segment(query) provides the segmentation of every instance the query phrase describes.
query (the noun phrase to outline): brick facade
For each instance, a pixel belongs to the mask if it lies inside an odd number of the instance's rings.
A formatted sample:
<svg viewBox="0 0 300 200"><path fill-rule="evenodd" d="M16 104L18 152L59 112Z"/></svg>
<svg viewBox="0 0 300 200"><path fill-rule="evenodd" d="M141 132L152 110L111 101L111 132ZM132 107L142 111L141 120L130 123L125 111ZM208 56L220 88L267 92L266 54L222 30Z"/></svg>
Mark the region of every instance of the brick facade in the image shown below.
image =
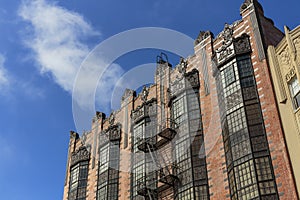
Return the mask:
<svg viewBox="0 0 300 200"><path fill-rule="evenodd" d="M199 96L199 113L201 117L198 129L199 134L195 138L204 134L204 141L199 143L204 147L204 164L197 168L191 162L191 185L191 194L194 199L230 199L237 195L242 195L229 190L232 186L229 182L228 160L224 147L224 126L222 114L225 108L225 103L220 101L223 95L218 88L221 81L215 78L221 67L232 61L226 58L230 53L225 54L225 62L220 64L221 57L217 66L213 59L226 42L226 31L231 29L232 33L230 40L236 40L247 35L251 47L249 55L251 59L259 101L268 147L266 151L271 158L272 163L271 170L274 177L276 190L272 198L278 197L285 200L297 199L297 193L282 129L271 80L268 61L266 57L266 50L268 45L276 45L283 38L283 33L275 27L273 21L265 17L261 5L255 0L246 0L240 8L241 19L230 25L225 25L224 31L214 38L213 34L209 31L201 32L195 42L195 53L173 68L168 64L167 60L158 64L155 79L155 84L146 89L147 94L146 98L143 92L137 95L134 91L127 89L122 99L120 110L112 113L107 119L103 113L97 113L93 120L91 131L85 133L79 138L78 134L71 132L69 148L69 153L63 199L68 200L70 185L71 155L83 145L89 150L90 155L86 193L86 199L96 199L98 187L99 167L99 150L102 142L100 136L113 126L120 124L121 135L119 144L120 150L120 164L118 177L118 199L138 199L138 197L133 197L132 166L134 139L134 128L137 124L132 113L146 107L151 99L155 99L156 108L157 130L164 126L171 128L170 122L164 120L175 118L171 106L179 95L172 100L170 92L178 77L185 77L189 78L187 74L197 72L200 81ZM156 196L160 199L180 199L184 192L178 192L182 186L174 184L171 189L162 190L162 183L157 183L156 190L162 192ZM200 186L194 179L204 165L206 169L202 173L202 181ZM181 66L186 63L186 73L180 72ZM170 148L176 148L177 143L173 142ZM192 125L188 121L190 133ZM258 188L259 198L262 191ZM191 116L187 112L188 120ZM257 187L264 187L257 183ZM207 185L207 198L205 190ZM189 160L193 160L193 154ZM192 89L197 90L197 86Z"/></svg>

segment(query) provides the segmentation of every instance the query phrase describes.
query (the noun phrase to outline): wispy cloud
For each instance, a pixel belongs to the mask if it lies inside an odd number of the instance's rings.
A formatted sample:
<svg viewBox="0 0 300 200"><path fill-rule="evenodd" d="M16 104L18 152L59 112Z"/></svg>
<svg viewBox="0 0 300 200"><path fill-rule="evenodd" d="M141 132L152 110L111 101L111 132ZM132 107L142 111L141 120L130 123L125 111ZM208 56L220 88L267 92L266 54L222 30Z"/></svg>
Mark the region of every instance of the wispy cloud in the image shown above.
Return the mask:
<svg viewBox="0 0 300 200"><path fill-rule="evenodd" d="M117 99L113 99L113 92L116 86L118 81L121 77L124 71L123 70L120 66L116 64L112 64L109 68L109 70L106 70L99 82L98 85L96 93L96 105L97 107L102 109L102 111L107 113L108 115L110 111L109 107L110 108L115 109L113 104L114 100L120 102L121 98ZM105 95L110 95L108 96L103 96ZM123 90L122 93L123 95Z"/></svg>
<svg viewBox="0 0 300 200"><path fill-rule="evenodd" d="M9 84L9 80L7 71L4 65L5 63L5 59L4 55L0 54L0 88L1 90Z"/></svg>
<svg viewBox="0 0 300 200"><path fill-rule="evenodd" d="M12 72L12 71L7 70L6 57L2 54L0 52L0 93L1 97L5 97L5 99L13 100L14 99L16 94L22 94L32 99L36 99L38 97L39 99L44 97L44 91L40 87L33 84L31 80L20 78L21 77L17 78L16 77Z"/></svg>
<svg viewBox="0 0 300 200"><path fill-rule="evenodd" d="M88 37L98 35L100 34L93 29L91 25L79 14L68 10L53 3L49 3L44 0L35 0L31 1L24 1L19 10L19 14L22 18L24 20L30 24L28 27L29 33L24 40L25 44L34 51L34 58L39 68L41 73L45 73L50 72L56 82L65 90L71 92L72 90L74 80L81 63L90 51L87 45L83 41Z"/></svg>
<svg viewBox="0 0 300 200"><path fill-rule="evenodd" d="M51 3L45 0L35 0L31 1L27 0L20 6L19 15L24 21L28 22L28 28L29 32L24 39L26 46L31 49L34 54L33 57L41 73L50 73L57 84L70 93L72 93L73 86L76 76L81 64L92 49L84 42L90 38L101 34L93 28L91 24L86 21L83 16L78 13L68 10L60 6L55 3ZM112 70L105 72L97 90L97 94L108 96L111 95L112 90L111 88L123 71L119 65L114 64L109 68ZM91 79L86 78L80 81L83 85L81 88L80 94L76 100L79 105L84 109L86 104L93 94L86 94L85 92L90 86ZM87 62L84 63L86 64L92 65L88 68L92 71L87 72L87 77L93 70L102 66L106 66L104 59L98 57ZM95 98L99 100L95 103L102 108L107 108L108 100L102 97L103 98Z"/></svg>

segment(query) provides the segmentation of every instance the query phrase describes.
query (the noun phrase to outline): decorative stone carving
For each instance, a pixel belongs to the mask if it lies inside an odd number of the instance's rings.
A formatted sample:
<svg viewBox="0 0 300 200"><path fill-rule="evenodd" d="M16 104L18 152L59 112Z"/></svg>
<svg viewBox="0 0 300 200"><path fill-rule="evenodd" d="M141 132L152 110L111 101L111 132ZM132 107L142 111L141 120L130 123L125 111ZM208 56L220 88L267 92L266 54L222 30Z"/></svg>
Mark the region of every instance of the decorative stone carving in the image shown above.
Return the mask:
<svg viewBox="0 0 300 200"><path fill-rule="evenodd" d="M109 142L109 138L106 133L106 130L105 130L101 132L100 131L99 138L99 145L100 147L103 146L103 145L108 143Z"/></svg>
<svg viewBox="0 0 300 200"><path fill-rule="evenodd" d="M100 118L104 119L105 118L105 114L101 112L97 111L96 114L97 119L102 119Z"/></svg>
<svg viewBox="0 0 300 200"><path fill-rule="evenodd" d="M249 37L246 33L242 34L242 36L233 39L235 54L237 55L246 53L250 53L252 51L251 49L250 40L249 42Z"/></svg>
<svg viewBox="0 0 300 200"><path fill-rule="evenodd" d="M240 13L244 12L252 3L254 4L256 8L257 8L263 12L264 12L263 8L260 3L256 0L245 0L243 4L241 5L240 9Z"/></svg>
<svg viewBox="0 0 300 200"><path fill-rule="evenodd" d="M291 68L288 72L285 77L287 82L289 82L296 74L295 68L293 68L295 67Z"/></svg>
<svg viewBox="0 0 300 200"><path fill-rule="evenodd" d="M186 76L186 81L187 83L186 82L187 87L198 88L200 87L199 76L198 70L194 69L193 70L187 73Z"/></svg>
<svg viewBox="0 0 300 200"><path fill-rule="evenodd" d="M250 6L249 5L254 1L252 0L245 0L243 4L241 5L240 9L240 13L241 13L246 9Z"/></svg>
<svg viewBox="0 0 300 200"><path fill-rule="evenodd" d="M96 115L94 116L92 122L93 120L93 123L100 119L105 119L105 117L106 117L104 113L97 111L96 110Z"/></svg>
<svg viewBox="0 0 300 200"><path fill-rule="evenodd" d="M214 36L213 35L210 31L200 31L200 32L194 43L195 46L201 42L202 41L209 37L210 35Z"/></svg>
<svg viewBox="0 0 300 200"><path fill-rule="evenodd" d="M280 61L282 65L290 65L291 61L290 56L287 49L286 49L278 56L280 57Z"/></svg>
<svg viewBox="0 0 300 200"><path fill-rule="evenodd" d="M300 57L300 36L294 40L294 42L296 50L297 55Z"/></svg>
<svg viewBox="0 0 300 200"><path fill-rule="evenodd" d="M142 92L142 97L141 98L144 103L145 101L146 103L147 99L149 92L147 87L145 86L144 85Z"/></svg>
<svg viewBox="0 0 300 200"><path fill-rule="evenodd" d="M146 117L152 116L157 114L157 107L156 109L157 104L157 100L154 98L150 100L146 102L145 102L140 106L139 106L134 110L131 111L131 117L135 123Z"/></svg>
<svg viewBox="0 0 300 200"><path fill-rule="evenodd" d="M185 89L185 81L183 76L180 77L178 76L177 75L175 81L171 82L169 92L170 90L170 96L172 97L179 93Z"/></svg>
<svg viewBox="0 0 300 200"><path fill-rule="evenodd" d="M233 37L233 27L226 23L225 22L225 26L223 32L221 33L221 37L222 36L224 41L223 42L223 46L225 46L225 48L229 46L231 44Z"/></svg>
<svg viewBox="0 0 300 200"><path fill-rule="evenodd" d="M121 138L121 124L115 124L117 125L113 125L108 128L105 132L105 133L110 141L114 141L122 139Z"/></svg>
<svg viewBox="0 0 300 200"><path fill-rule="evenodd" d="M193 70L187 73L182 76L181 77L177 76L175 81L170 84L170 87L168 91L169 91L170 99L174 98L176 95L180 93L186 89L191 88L198 88L200 85L199 79L199 75L198 70L194 69Z"/></svg>
<svg viewBox="0 0 300 200"><path fill-rule="evenodd" d="M225 62L234 56L237 55L248 53L252 52L251 45L249 40L249 36L246 34L241 34L243 35L237 38L233 38L231 34L234 32L231 30L229 30L233 27L226 25L225 27L226 31L224 30L222 36L223 34L224 41L222 47L221 47L213 53L212 60L215 65L219 67Z"/></svg>
<svg viewBox="0 0 300 200"><path fill-rule="evenodd" d="M181 74L185 74L186 72L186 71L188 64L187 60L185 60L182 56L180 59L180 63L178 69L178 70Z"/></svg>
<svg viewBox="0 0 300 200"><path fill-rule="evenodd" d="M226 22L224 29L220 34L221 35L219 36L223 38L223 42L221 47L220 48L216 50L216 55L215 53L216 58L214 59L218 62L216 63L219 64L225 61L229 58L234 54L233 39L233 25L228 25Z"/></svg>
<svg viewBox="0 0 300 200"><path fill-rule="evenodd" d="M71 166L72 166L78 163L79 162L89 160L90 156L90 153L85 146L80 147L77 151L76 151L72 153L71 158Z"/></svg>
<svg viewBox="0 0 300 200"><path fill-rule="evenodd" d="M79 137L78 133L74 132L75 131L70 131L70 139L78 139Z"/></svg>
<svg viewBox="0 0 300 200"><path fill-rule="evenodd" d="M294 40L294 43L297 51L300 51L300 36Z"/></svg>
<svg viewBox="0 0 300 200"><path fill-rule="evenodd" d="M115 120L115 114L116 113L112 112L109 118L109 124L112 125L114 124Z"/></svg>

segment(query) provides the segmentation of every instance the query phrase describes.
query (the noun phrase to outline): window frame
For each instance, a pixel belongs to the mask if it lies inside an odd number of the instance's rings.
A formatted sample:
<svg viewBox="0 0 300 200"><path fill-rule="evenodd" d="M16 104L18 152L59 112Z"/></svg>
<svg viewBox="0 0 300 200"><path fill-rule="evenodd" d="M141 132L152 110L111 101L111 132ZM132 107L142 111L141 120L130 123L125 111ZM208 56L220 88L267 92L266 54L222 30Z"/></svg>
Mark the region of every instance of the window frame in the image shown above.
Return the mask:
<svg viewBox="0 0 300 200"><path fill-rule="evenodd" d="M294 110L298 110L300 107L300 87L299 80L296 75L288 82L288 85L290 92L293 106ZM296 83L295 88L293 85L294 81ZM295 89L296 87L298 91L294 91Z"/></svg>
<svg viewBox="0 0 300 200"><path fill-rule="evenodd" d="M89 161L87 160L85 160L77 163L71 167L70 172L69 189L68 200L82 200L86 198L86 191L88 176L89 165Z"/></svg>

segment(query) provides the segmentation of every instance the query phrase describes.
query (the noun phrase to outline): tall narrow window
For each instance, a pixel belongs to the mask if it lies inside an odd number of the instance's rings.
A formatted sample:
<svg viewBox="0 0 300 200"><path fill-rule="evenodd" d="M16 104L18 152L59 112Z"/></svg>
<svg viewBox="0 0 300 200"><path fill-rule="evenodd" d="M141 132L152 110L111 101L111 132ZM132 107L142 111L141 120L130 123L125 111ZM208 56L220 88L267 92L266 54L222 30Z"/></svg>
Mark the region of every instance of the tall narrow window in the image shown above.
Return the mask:
<svg viewBox="0 0 300 200"><path fill-rule="evenodd" d="M84 161L78 163L71 168L70 178L69 195L69 200L85 200L86 198L86 191L88 172L88 161Z"/></svg>
<svg viewBox="0 0 300 200"><path fill-rule="evenodd" d="M227 67L224 71L224 73L225 85L228 86L232 83L235 82L235 74L233 65L231 65Z"/></svg>
<svg viewBox="0 0 300 200"><path fill-rule="evenodd" d="M118 198L119 173L120 147L120 141L116 140L117 141L111 141L107 143L99 148L99 160L98 179L97 200L114 200Z"/></svg>
<svg viewBox="0 0 300 200"><path fill-rule="evenodd" d="M297 109L300 107L300 87L299 82L297 78L298 77L294 77L290 82L289 85L291 93L291 95L293 100L294 108Z"/></svg>

